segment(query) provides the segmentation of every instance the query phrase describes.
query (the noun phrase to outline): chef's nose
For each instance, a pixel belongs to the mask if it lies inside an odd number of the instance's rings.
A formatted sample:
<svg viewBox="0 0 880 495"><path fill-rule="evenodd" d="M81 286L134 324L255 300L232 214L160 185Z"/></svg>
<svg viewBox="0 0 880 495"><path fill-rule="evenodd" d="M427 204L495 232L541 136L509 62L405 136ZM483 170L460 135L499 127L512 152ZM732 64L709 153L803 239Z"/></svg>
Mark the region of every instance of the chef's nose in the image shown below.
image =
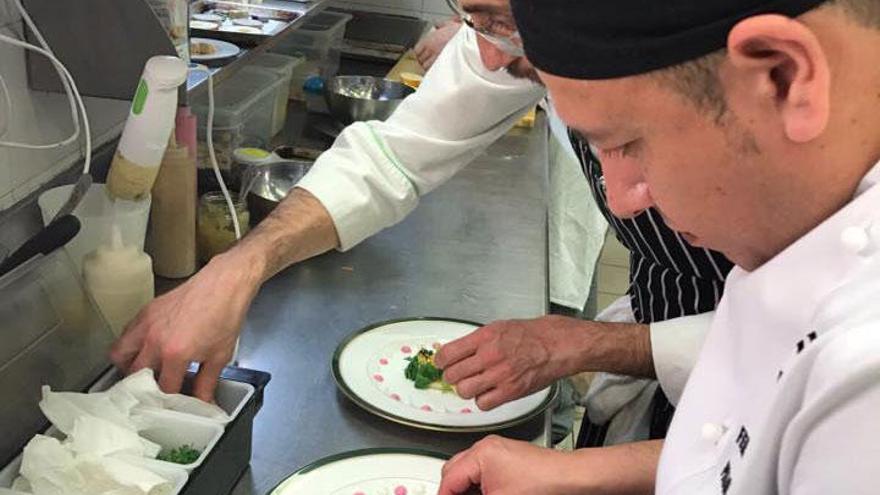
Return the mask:
<svg viewBox="0 0 880 495"><path fill-rule="evenodd" d="M491 71L497 71L506 68L515 61L518 57L513 56L504 52L492 43L481 36L477 36L477 39L482 62L487 69Z"/></svg>
<svg viewBox="0 0 880 495"><path fill-rule="evenodd" d="M623 159L621 160L605 160L602 165L608 206L612 213L619 218L631 218L636 216L653 205L653 200L646 182L639 166L631 160Z"/></svg>

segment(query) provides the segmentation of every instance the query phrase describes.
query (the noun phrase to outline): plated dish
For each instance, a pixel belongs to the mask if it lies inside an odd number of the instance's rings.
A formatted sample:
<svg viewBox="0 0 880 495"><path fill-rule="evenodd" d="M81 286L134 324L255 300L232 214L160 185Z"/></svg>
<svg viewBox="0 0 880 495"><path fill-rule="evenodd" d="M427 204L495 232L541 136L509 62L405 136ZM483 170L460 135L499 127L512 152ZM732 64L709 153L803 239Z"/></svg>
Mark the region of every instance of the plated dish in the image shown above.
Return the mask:
<svg viewBox="0 0 880 495"><path fill-rule="evenodd" d="M435 373L413 370L413 361L425 362L424 351L432 352L444 344L468 334L480 327L478 323L442 318L416 318L379 323L355 332L339 345L334 355L332 366L333 375L341 391L358 405L378 416L406 425L430 430L462 432L492 431L507 428L529 420L545 411L555 398L555 386L488 411L479 410L474 400L460 398L451 386L445 386Z"/></svg>
<svg viewBox="0 0 880 495"><path fill-rule="evenodd" d="M439 487L442 467L447 457L433 452L408 449L367 449L336 455L319 460L295 472L272 491L270 495L324 494L331 495L372 495L378 493L393 495L434 495Z"/></svg>
<svg viewBox="0 0 880 495"><path fill-rule="evenodd" d="M240 48L234 44L224 41L206 38L190 38L190 45L191 59L194 61L204 61L219 60L236 56L241 52Z"/></svg>

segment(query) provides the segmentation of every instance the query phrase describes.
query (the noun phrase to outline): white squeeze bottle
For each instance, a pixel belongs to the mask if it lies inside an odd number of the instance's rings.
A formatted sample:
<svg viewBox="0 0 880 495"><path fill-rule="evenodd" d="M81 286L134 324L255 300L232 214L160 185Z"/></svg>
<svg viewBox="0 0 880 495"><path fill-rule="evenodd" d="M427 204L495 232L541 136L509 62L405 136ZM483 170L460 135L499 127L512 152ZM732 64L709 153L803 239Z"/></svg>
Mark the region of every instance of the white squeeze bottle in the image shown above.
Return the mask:
<svg viewBox="0 0 880 495"><path fill-rule="evenodd" d="M178 101L178 87L186 81L187 73L187 64L179 58L171 56L154 56L148 60L134 97L129 115L127 120L107 178L107 189L113 198L135 201L143 199L149 194L155 180L174 125Z"/></svg>
<svg viewBox="0 0 880 495"><path fill-rule="evenodd" d="M118 336L143 307L154 298L154 282L151 257L135 246L123 244L121 233L118 226L113 224L110 244L101 246L84 257L83 266L83 275L86 286L114 333Z"/></svg>

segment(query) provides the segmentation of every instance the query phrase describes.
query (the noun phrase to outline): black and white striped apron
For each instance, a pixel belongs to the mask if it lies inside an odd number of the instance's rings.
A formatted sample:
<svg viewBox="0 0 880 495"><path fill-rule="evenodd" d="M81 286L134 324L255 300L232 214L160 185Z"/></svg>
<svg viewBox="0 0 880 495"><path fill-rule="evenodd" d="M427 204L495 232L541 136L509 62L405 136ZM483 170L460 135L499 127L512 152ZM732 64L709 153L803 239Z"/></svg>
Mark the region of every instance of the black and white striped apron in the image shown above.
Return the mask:
<svg viewBox="0 0 880 495"><path fill-rule="evenodd" d="M689 245L679 234L667 227L659 214L652 208L631 219L621 219L614 216L608 208L601 164L590 150L588 144L575 133L570 131L571 142L589 183L597 205L618 239L630 251L630 283L627 291L636 322L645 324L714 310L722 295L725 277L733 265L721 253ZM652 438L663 438L674 411L659 386L653 407ZM604 439L604 429L591 424L585 415L577 446L600 445Z"/></svg>

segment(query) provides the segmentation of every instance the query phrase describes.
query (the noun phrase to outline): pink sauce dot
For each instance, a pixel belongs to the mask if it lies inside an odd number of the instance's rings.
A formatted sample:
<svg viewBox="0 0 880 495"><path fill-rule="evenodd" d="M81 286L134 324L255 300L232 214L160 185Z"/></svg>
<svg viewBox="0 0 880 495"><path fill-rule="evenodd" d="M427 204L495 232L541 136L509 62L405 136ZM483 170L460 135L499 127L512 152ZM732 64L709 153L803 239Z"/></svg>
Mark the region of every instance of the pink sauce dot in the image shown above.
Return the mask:
<svg viewBox="0 0 880 495"><path fill-rule="evenodd" d="M394 490L394 495L407 495L408 491L407 491L406 487L402 486L397 486Z"/></svg>
<svg viewBox="0 0 880 495"><path fill-rule="evenodd" d="M377 374L373 375L374 380L381 383L382 382L384 381L384 377L380 374Z"/></svg>
<svg viewBox="0 0 880 495"><path fill-rule="evenodd" d="M412 348L410 347L411 346L405 345L400 348L401 352L405 354L409 354L412 353Z"/></svg>
<svg viewBox="0 0 880 495"><path fill-rule="evenodd" d="M393 400L398 401L402 400L401 399L400 395L396 394L397 393L394 393L390 394L390 396Z"/></svg>
<svg viewBox="0 0 880 495"><path fill-rule="evenodd" d="M420 409L424 411L428 411L428 412L432 411L432 410L431 406L427 405L422 405Z"/></svg>
<svg viewBox="0 0 880 495"><path fill-rule="evenodd" d="M459 411L463 414L469 414L473 412L470 408L464 408Z"/></svg>
<svg viewBox="0 0 880 495"><path fill-rule="evenodd" d="M388 365L389 363L388 359L384 358L381 358L379 361L380 365Z"/></svg>
<svg viewBox="0 0 880 495"><path fill-rule="evenodd" d="M367 495L364 492L360 491L356 492L352 495Z"/></svg>

